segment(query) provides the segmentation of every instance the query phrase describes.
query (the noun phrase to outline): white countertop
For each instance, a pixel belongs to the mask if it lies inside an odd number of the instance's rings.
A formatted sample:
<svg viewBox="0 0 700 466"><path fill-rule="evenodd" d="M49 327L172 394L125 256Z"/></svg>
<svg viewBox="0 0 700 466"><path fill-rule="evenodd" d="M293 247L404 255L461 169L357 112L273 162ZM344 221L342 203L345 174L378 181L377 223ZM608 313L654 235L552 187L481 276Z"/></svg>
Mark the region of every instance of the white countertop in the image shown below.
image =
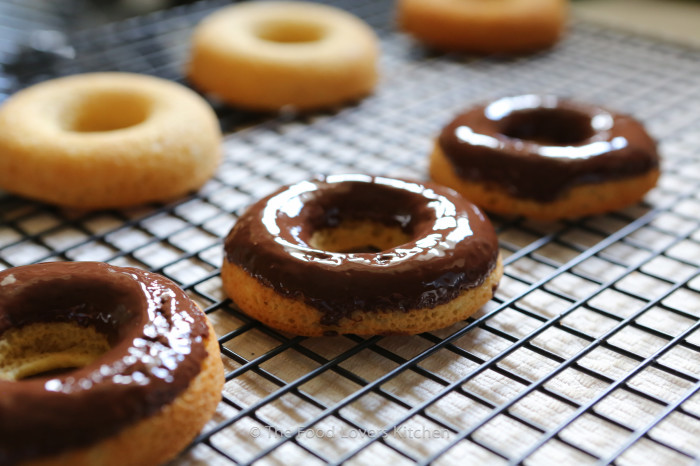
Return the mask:
<svg viewBox="0 0 700 466"><path fill-rule="evenodd" d="M574 15L579 18L647 35L664 40L700 47L700 1L694 0L581 0L572 2Z"/></svg>

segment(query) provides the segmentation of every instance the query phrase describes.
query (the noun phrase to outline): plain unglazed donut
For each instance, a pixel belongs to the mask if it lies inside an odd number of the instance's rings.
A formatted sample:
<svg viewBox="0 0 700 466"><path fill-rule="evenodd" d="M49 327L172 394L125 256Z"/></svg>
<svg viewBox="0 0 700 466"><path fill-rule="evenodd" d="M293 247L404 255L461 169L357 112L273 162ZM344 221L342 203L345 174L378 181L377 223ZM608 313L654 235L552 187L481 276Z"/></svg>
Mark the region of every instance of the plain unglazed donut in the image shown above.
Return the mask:
<svg viewBox="0 0 700 466"><path fill-rule="evenodd" d="M377 81L376 63L378 54L377 40L373 31L358 18L344 11L329 6L303 2L245 2L222 9L204 20L196 29L193 35L191 57L187 71L189 79L200 90L213 94L229 104L255 110L273 111L289 105L301 110L325 107L360 98L371 92Z"/></svg>
<svg viewBox="0 0 700 466"><path fill-rule="evenodd" d="M489 211L547 220L578 217L617 210L639 201L655 185L659 175L659 158L655 142L645 130L642 124L630 116L610 111L598 106L547 95L524 95L502 98L486 104L478 105L459 115L443 129L435 144L430 161L430 175L433 180L456 190L476 204Z"/></svg>
<svg viewBox="0 0 700 466"><path fill-rule="evenodd" d="M492 297L503 273L497 240L493 227L482 211L450 189L438 185L362 175L334 175L288 186L252 205L239 219L225 241L225 256L221 273L224 289L242 311L272 327L297 334L312 336L343 334L414 334L448 326L471 315Z"/></svg>
<svg viewBox="0 0 700 466"><path fill-rule="evenodd" d="M185 87L163 79L142 75L112 72L83 74L46 81L23 90L10 97L0 108L0 187L10 192L61 206L92 209L129 206L152 201L170 200L200 187L213 173L219 163L221 134L216 116L204 99Z"/></svg>
<svg viewBox="0 0 700 466"><path fill-rule="evenodd" d="M426 44L439 49L470 52L485 54L530 52L553 45L561 35L566 22L568 7L567 0L398 0L398 21L401 28Z"/></svg>
<svg viewBox="0 0 700 466"><path fill-rule="evenodd" d="M17 464L27 466L157 465L171 459L189 443L211 417L220 400L224 379L218 342L208 319L186 293L165 277L134 268L117 267L102 263L65 263L58 262L18 267L0 272L0 452L0 465Z"/></svg>

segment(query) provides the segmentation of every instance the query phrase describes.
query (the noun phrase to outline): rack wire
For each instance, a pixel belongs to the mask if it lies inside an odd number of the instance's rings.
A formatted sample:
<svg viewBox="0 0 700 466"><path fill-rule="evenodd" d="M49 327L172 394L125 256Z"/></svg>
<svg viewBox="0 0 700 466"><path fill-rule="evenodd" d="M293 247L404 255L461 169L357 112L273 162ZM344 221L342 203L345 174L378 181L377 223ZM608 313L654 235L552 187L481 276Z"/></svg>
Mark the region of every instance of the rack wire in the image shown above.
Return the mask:
<svg viewBox="0 0 700 466"><path fill-rule="evenodd" d="M549 464L694 464L700 457L700 169L700 51L657 42L584 23L574 23L567 38L556 49L531 56L482 58L428 51L394 29L391 1L330 1L362 17L377 30L382 42L382 83L374 95L353 105L308 115L270 115L247 113L213 102L225 133L225 158L215 177L198 192L174 202L124 210L85 212L59 209L8 195L0 196L0 268L51 260L97 260L149 269L175 280L206 310L218 334L226 370L226 387L215 417L174 464L326 463ZM320 173L360 172L425 179L426 161L435 134L459 111L478 101L527 92L552 93L607 105L641 118L660 143L663 176L645 202L618 212L574 221L543 223L516 217L492 216L505 259L505 276L495 298L472 318L442 330L409 337L358 337L303 338L274 331L245 316L223 295L219 275L223 238L247 204L281 186ZM72 53L27 61L8 40L0 50L0 98L36 81L77 72L113 70L147 73L182 82L191 28L203 17L228 2L204 1L66 35ZM6 2L1 34L18 42L27 38L28 10L24 2ZM60 29L62 23L40 12L38 23Z"/></svg>

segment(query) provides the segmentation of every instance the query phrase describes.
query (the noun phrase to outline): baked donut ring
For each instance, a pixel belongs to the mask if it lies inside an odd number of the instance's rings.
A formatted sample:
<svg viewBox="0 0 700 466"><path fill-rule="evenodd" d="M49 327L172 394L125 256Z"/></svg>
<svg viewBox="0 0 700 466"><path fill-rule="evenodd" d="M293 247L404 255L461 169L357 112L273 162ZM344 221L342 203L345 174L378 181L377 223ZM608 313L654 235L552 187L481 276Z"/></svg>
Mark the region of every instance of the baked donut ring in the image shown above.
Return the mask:
<svg viewBox="0 0 700 466"><path fill-rule="evenodd" d="M398 0L398 21L400 28L430 46L445 50L471 52L485 54L530 52L552 46L560 38L566 22L568 11L568 1L562 0Z"/></svg>
<svg viewBox="0 0 700 466"><path fill-rule="evenodd" d="M377 81L376 65L378 50L376 34L358 18L340 9L311 2L271 2L248 2L229 6L209 16L195 30L192 41L192 51L187 73L191 82L202 91L214 94L229 104L255 110L273 111L289 106L304 110L331 106L362 97L371 92Z"/></svg>
<svg viewBox="0 0 700 466"><path fill-rule="evenodd" d="M506 214L517 214L544 220L571 218L617 210L639 201L656 183L659 176L659 158L654 141L639 122L628 116L611 112L600 107L550 96L525 95L500 99L485 105L480 105L458 116L444 128L435 144L430 163L430 174L434 181L451 187L486 210Z"/></svg>
<svg viewBox="0 0 700 466"><path fill-rule="evenodd" d="M100 263L50 263L18 267L0 272L0 442L0 464L47 465L156 465L171 459L191 441L213 414L221 398L223 370L217 339L207 318L179 287L162 276L132 268L122 268Z"/></svg>
<svg viewBox="0 0 700 466"><path fill-rule="evenodd" d="M90 209L130 206L147 202L173 199L198 188L212 175L219 162L221 135L217 118L205 100L189 89L172 82L149 76L115 72L77 75L44 82L16 93L0 107L0 187L10 192L53 204Z"/></svg>
<svg viewBox="0 0 700 466"><path fill-rule="evenodd" d="M297 334L311 336L342 334L414 334L447 326L468 317L491 298L502 275L502 267L496 235L490 222L479 209L449 189L435 185L363 175L335 175L286 187L252 205L239 219L225 241L225 257L221 273L224 289L242 311L272 327Z"/></svg>

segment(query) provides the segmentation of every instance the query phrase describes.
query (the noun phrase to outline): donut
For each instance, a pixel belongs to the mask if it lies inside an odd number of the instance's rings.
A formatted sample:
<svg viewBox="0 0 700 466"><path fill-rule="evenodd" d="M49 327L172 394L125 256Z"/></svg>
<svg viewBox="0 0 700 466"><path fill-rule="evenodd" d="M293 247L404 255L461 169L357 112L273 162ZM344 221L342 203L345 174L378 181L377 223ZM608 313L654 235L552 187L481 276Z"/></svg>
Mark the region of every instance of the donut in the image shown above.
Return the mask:
<svg viewBox="0 0 700 466"><path fill-rule="evenodd" d="M522 95L499 99L487 104L477 106L458 116L443 129L436 141L430 160L430 175L434 181L453 188L484 209L501 214L515 214L543 220L573 218L617 210L637 202L655 185L659 175L659 159L655 142L647 133L642 124L629 116L613 112L597 106L551 96Z"/></svg>
<svg viewBox="0 0 700 466"><path fill-rule="evenodd" d="M171 459L190 442L212 415L221 398L223 370L217 339L207 318L185 292L165 277L133 268L123 268L100 263L50 263L17 267L0 272L0 442L0 465L156 465Z"/></svg>
<svg viewBox="0 0 700 466"><path fill-rule="evenodd" d="M567 0L398 0L397 10L399 27L425 44L441 50L469 52L483 54L513 54L530 52L550 47L561 37L567 18L568 10Z"/></svg>
<svg viewBox="0 0 700 466"><path fill-rule="evenodd" d="M158 78L135 74L111 72L83 74L51 80L27 88L10 97L0 108L0 188L13 193L60 206L88 209L123 207L154 201L170 200L200 187L213 173L219 162L221 134L216 116L204 99L184 86Z"/></svg>
<svg viewBox="0 0 700 466"><path fill-rule="evenodd" d="M342 10L329 6L304 2L277 2L247 2L226 7L207 17L195 30L192 40L191 56L187 71L188 78L195 86L204 92L213 94L228 104L257 111L275 111L288 106L300 110L318 109L356 100L370 93L377 82L377 66L378 48L376 34L358 18Z"/></svg>
<svg viewBox="0 0 700 466"><path fill-rule="evenodd" d="M221 273L223 286L228 295L243 312L271 327L294 334L310 336L345 334L414 334L444 327L469 317L492 297L502 275L502 263L493 226L480 209L462 198L453 190L432 184L363 175L333 175L288 186L252 205L239 219L225 240L225 256Z"/></svg>

